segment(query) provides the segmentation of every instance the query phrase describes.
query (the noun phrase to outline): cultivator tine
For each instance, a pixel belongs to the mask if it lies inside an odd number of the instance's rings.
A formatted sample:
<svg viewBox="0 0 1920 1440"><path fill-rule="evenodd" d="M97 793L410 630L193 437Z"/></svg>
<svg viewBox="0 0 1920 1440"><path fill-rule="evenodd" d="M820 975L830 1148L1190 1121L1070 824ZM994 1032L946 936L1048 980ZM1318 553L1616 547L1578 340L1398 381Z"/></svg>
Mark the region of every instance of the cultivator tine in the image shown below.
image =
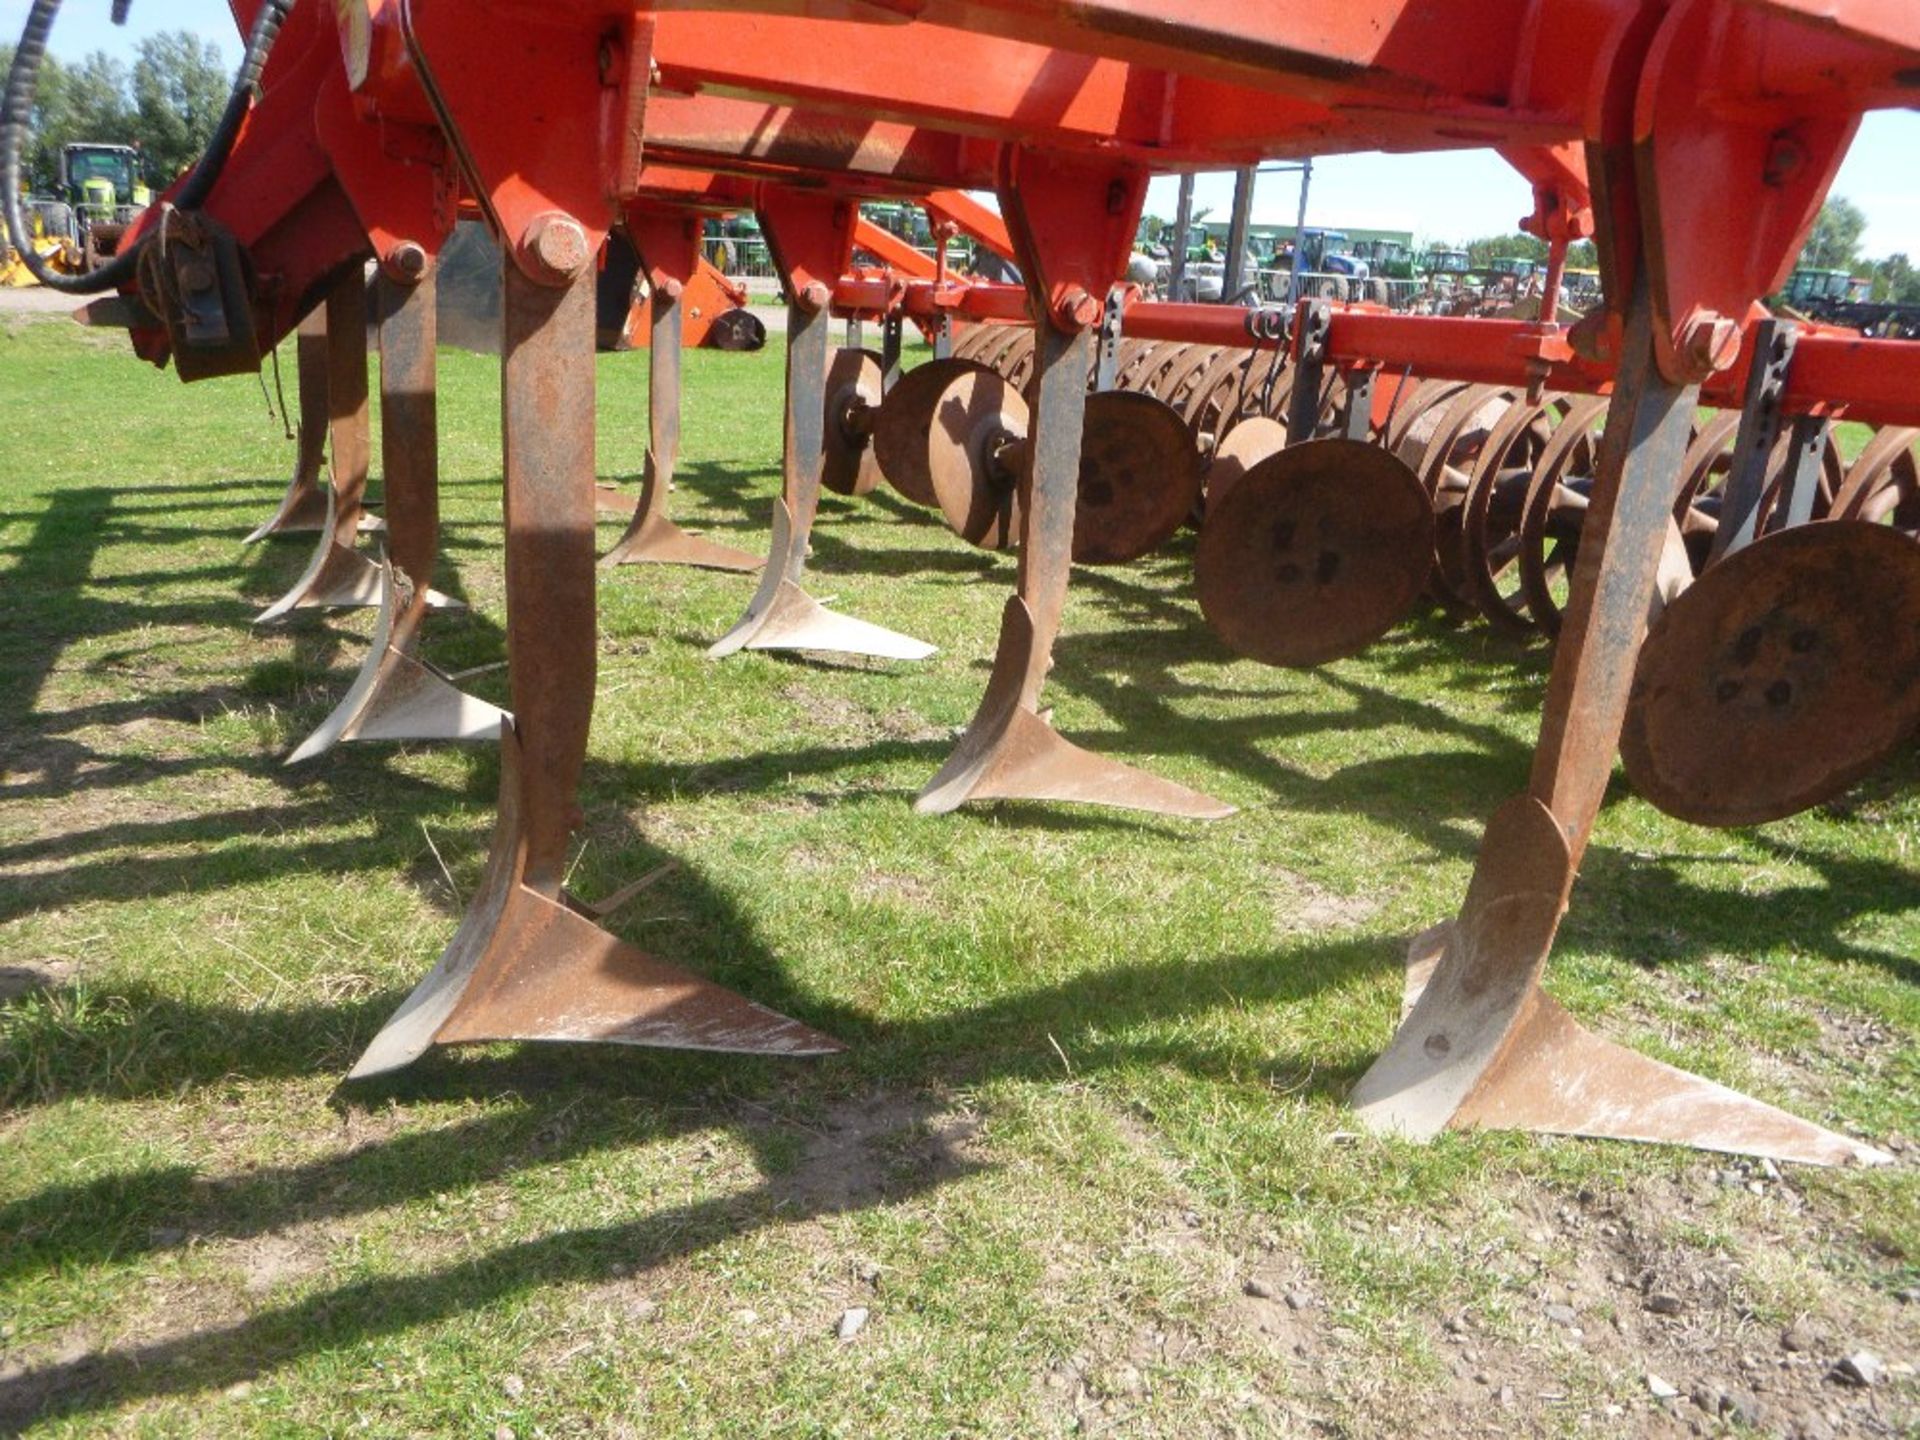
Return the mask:
<svg viewBox="0 0 1920 1440"><path fill-rule="evenodd" d="M285 761L290 765L315 757L340 742L354 740L488 740L497 736L505 711L470 696L415 656L419 627L435 593L426 588L438 556L438 505L435 282L431 267L410 284L380 277L382 448L389 522L389 562L379 566L380 614L367 659L340 704ZM395 578L396 568L404 579L404 590Z"/></svg>
<svg viewBox="0 0 1920 1440"><path fill-rule="evenodd" d="M307 568L289 591L258 615L254 624L273 624L296 610L362 608L381 603L380 564L354 547L360 524L370 456L365 281L358 267L351 267L335 283L327 296L326 382L333 484L327 490L325 524ZM437 609L453 603L429 590L426 603Z"/></svg>
<svg viewBox="0 0 1920 1440"><path fill-rule="evenodd" d="M718 659L745 649L791 650L863 655L900 660L920 660L936 652L933 646L866 621L828 609L769 564L741 622L709 648L709 655ZM775 499L771 531L771 555L777 559L790 548L794 527L785 499Z"/></svg>
<svg viewBox="0 0 1920 1440"><path fill-rule="evenodd" d="M800 589L809 537L818 504L824 451L825 395L830 315L824 304L815 310L796 303L789 304L788 352L783 495L775 507L769 557L756 593L737 624L708 650L717 659L745 649L818 651L920 660L934 653L935 647L877 625L830 611Z"/></svg>
<svg viewBox="0 0 1920 1440"><path fill-rule="evenodd" d="M1456 922L1426 936L1440 951L1429 980L1389 1047L1356 1086L1350 1101L1365 1124L1423 1139L1443 1129L1482 1126L1670 1143L1820 1164L1884 1161L1882 1153L1712 1083L1642 1057L1588 1033L1540 990L1540 978L1613 765L1648 604L1669 531L1674 489L1700 387L1668 381L1653 363L1652 308L1643 281L1632 305L1583 546L1555 661L1529 792L1504 804L1489 824L1465 903Z"/></svg>
<svg viewBox="0 0 1920 1440"><path fill-rule="evenodd" d="M516 719L503 725L500 807L486 875L448 949L355 1064L353 1078L406 1066L432 1045L499 1040L565 1040L786 1055L824 1054L840 1048L830 1038L614 938L566 905L562 885L591 717L595 663L593 520L593 373L594 271L588 265L564 287L537 286L508 259L505 269L503 371L509 661Z"/></svg>
<svg viewBox="0 0 1920 1440"><path fill-rule="evenodd" d="M279 623L296 610L364 608L381 604L381 566L372 556L339 541L338 536L345 527L340 523L334 489L326 490L325 528L304 572L287 592L254 618L255 626Z"/></svg>
<svg viewBox="0 0 1920 1440"><path fill-rule="evenodd" d="M1179 784L1075 746L1053 730L1048 718L1022 699L1023 682L1040 657L1034 614L1023 597L1015 594L1006 603L994 665L982 702L955 752L917 798L914 809L925 814L945 814L972 800L1013 799L1086 803L1194 819L1219 819L1235 813L1235 807Z"/></svg>
<svg viewBox="0 0 1920 1440"><path fill-rule="evenodd" d="M406 637L395 633L398 620L417 611L397 585L391 563L381 567L382 599L368 657L340 704L283 762L289 766L309 760L346 741L487 741L497 738L507 713L460 690L452 681L414 656Z"/></svg>
<svg viewBox="0 0 1920 1440"><path fill-rule="evenodd" d="M1067 336L1048 326L1039 337L1032 436L1022 453L1025 501L1021 514L1018 592L1005 607L992 673L980 706L952 756L922 791L914 808L923 813L946 813L975 798L1077 801L1197 819L1223 818L1236 808L1182 786L1081 749L1060 737L1039 713L1038 700L1062 617L1073 548L1080 448L1093 335L1086 330Z"/></svg>
<svg viewBox="0 0 1920 1440"><path fill-rule="evenodd" d="M642 563L673 564L747 573L759 568L763 561L748 552L688 534L668 517L668 495L677 461L682 387L683 315L678 295L668 293L668 287L656 285L650 297L649 439L641 495L625 534L599 562L603 568Z"/></svg>
<svg viewBox="0 0 1920 1440"><path fill-rule="evenodd" d="M1652 626L1640 656L1620 748L1636 792L1667 813L1704 826L1744 826L1781 818L1834 798L1910 741L1920 728L1920 629L1903 620L1920 614L1920 543L1885 525L1840 519L1783 530L1741 548L1707 570Z"/></svg>
<svg viewBox="0 0 1920 1440"><path fill-rule="evenodd" d="M1885 1163L1891 1157L1766 1104L1593 1035L1538 987L1571 881L1574 861L1560 823L1539 800L1523 795L1507 803L1490 821L1461 917L1417 939L1409 971L1429 975L1389 1051L1371 1068L1351 1100L1367 1124L1423 1140L1447 1128L1496 1128L1672 1144L1814 1164Z"/></svg>
<svg viewBox="0 0 1920 1440"><path fill-rule="evenodd" d="M326 311L318 305L299 324L296 334L295 357L299 414L295 471L275 514L244 538L249 545L269 536L319 531L327 525L327 498L319 482L325 455L329 411L328 398Z"/></svg>

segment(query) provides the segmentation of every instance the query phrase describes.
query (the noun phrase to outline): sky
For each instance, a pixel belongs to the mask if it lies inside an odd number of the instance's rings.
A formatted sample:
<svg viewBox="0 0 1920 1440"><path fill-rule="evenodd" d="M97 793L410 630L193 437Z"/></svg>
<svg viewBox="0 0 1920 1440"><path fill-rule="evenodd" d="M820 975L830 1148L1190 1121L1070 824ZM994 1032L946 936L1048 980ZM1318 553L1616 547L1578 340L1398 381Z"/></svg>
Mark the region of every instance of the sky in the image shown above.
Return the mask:
<svg viewBox="0 0 1920 1440"><path fill-rule="evenodd" d="M1490 151L1463 151L1411 156L1372 154L1325 157L1315 162L1308 200L1308 223L1328 228L1355 227L1412 230L1418 240L1459 241L1512 231L1532 206L1527 185ZM1855 202L1869 217L1862 252L1876 258L1898 250L1920 258L1920 183L1916 183L1915 156L1920 154L1920 113L1906 111L1869 114L1831 192ZM129 61L139 38L160 29L189 28L220 45L231 64L237 65L241 46L224 0L134 0L126 28L111 25L109 0L66 0L53 32L53 54L74 60L97 48ZM1300 200L1297 174L1263 175L1255 189L1254 222L1291 225ZM1195 208L1209 207L1223 220L1231 206L1232 176L1203 175L1197 179ZM0 0L0 37L17 38L28 9L27 0ZM1148 212L1172 218L1177 183L1169 178L1155 181L1149 195Z"/></svg>

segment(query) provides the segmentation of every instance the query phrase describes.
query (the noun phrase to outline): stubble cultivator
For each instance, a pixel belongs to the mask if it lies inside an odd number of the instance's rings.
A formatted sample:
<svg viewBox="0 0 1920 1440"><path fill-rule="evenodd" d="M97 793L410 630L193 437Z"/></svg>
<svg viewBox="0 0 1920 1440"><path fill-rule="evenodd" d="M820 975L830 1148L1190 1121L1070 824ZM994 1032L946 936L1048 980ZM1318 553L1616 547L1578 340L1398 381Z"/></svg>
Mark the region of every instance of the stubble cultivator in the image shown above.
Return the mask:
<svg viewBox="0 0 1920 1440"><path fill-rule="evenodd" d="M863 494L881 478L975 545L1018 550L1018 569L979 712L917 805L936 812L986 798L1088 802L1204 819L1231 807L1067 743L1041 703L1073 565L1128 562L1195 522L1198 607L1235 651L1277 665L1314 665L1354 652L1427 601L1556 644L1538 747L1523 790L1493 812L1460 914L1414 942L1405 1018L1352 1099L1365 1124L1417 1137L1473 1124L1669 1142L1818 1163L1884 1159L1868 1147L1596 1037L1539 987L1622 736L1629 774L1654 804L1704 824L1750 823L1830 798L1920 728L1920 348L1774 323L1761 308L1807 231L1864 110L1915 103L1920 18L1877 0L1493 0L1237 6L1188 0L962 0L710 3L700 11L590 0L360 0L293 7L218 183L146 225L180 224L201 248L167 249L128 289L136 349L189 375L245 369L325 296L334 509L321 513L316 425L275 529L326 524L304 602L329 602L356 536L350 347L335 343L367 259L418 288L462 206L492 229L504 253L503 395L510 686L499 823L486 881L447 953L355 1070L402 1065L432 1044L491 1038L603 1039L792 1054L831 1049L828 1039L611 939L569 904L559 882L591 714L594 649L592 271L608 231L623 225L651 280L652 434L639 509L606 563L664 561L745 570L757 559L685 535L665 515L680 408L676 298L690 275L693 216L751 206L762 218L789 303L783 478L766 565L742 621L713 648L828 649L910 660L927 646L818 605L801 585L821 487ZM1573 239L1597 240L1606 300L1576 322L1516 320L1413 316L1314 301L1292 313L1150 303L1121 285L1149 174L1286 154L1495 146L1527 178L1555 272ZM995 232L1023 278L1015 287L852 263L860 198L993 189L1000 220L950 209L942 223ZM431 425L386 440L389 547L409 598L383 609L382 653L411 643L432 565ZM1852 467L1839 464L1826 427L1838 415L1883 427ZM879 321L883 351L831 350L835 315ZM897 336L908 322L935 338L935 360L902 376ZM411 394L433 382L396 340Z"/></svg>

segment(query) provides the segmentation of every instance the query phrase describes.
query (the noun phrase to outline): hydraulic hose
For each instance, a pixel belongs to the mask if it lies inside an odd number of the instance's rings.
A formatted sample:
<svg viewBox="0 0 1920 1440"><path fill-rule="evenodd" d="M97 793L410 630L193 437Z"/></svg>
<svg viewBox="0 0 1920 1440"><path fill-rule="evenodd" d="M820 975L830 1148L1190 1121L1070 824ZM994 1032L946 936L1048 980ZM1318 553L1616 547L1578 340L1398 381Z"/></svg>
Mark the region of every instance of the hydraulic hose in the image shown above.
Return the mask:
<svg viewBox="0 0 1920 1440"><path fill-rule="evenodd" d="M69 277L51 268L33 249L20 204L21 159L46 43L62 0L34 0L8 77L0 119L0 203L9 240L35 278L50 289L73 294L94 294L119 288L133 278L144 241L116 255L108 264L90 274ZM241 64L222 116L207 148L172 203L182 210L200 209L220 177L250 107L254 91L293 0L266 0L256 15ZM116 0L112 11L116 22L123 21L131 0Z"/></svg>

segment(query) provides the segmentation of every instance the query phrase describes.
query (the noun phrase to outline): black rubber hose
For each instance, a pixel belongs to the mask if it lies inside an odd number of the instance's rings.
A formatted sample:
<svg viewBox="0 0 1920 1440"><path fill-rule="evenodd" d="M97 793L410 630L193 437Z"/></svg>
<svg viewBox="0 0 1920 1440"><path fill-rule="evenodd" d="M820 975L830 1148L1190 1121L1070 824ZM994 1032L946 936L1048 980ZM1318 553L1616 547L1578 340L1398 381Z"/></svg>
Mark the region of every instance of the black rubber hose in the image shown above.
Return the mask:
<svg viewBox="0 0 1920 1440"><path fill-rule="evenodd" d="M35 0L8 77L0 119L0 207L8 236L29 271L46 287L65 293L94 294L120 288L135 275L141 244L120 253L102 268L87 275L69 276L54 270L33 250L20 205L21 158L48 36L62 0ZM250 107L254 91L284 20L296 0L266 0L257 15L225 110L204 154L172 203L179 209L194 210L203 205L223 170ZM115 19L124 19L126 3L115 2Z"/></svg>

